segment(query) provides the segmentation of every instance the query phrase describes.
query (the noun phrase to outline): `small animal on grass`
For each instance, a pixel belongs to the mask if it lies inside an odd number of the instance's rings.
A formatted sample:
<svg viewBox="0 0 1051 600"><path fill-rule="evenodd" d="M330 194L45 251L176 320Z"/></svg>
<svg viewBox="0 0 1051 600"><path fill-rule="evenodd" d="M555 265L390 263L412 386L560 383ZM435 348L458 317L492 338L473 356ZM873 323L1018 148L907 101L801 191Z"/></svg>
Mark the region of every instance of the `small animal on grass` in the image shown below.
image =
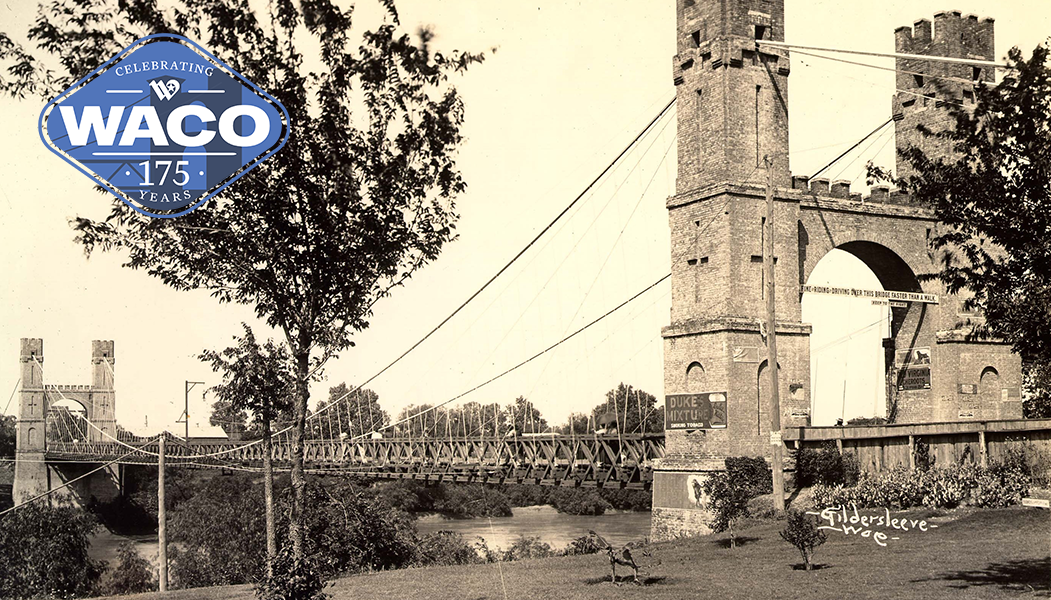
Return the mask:
<svg viewBox="0 0 1051 600"><path fill-rule="evenodd" d="M638 567L633 558L630 549L626 546L621 549L618 557L618 553L611 544L593 530L589 530L589 534L597 543L601 547L606 551L609 559L612 572L611 575L611 583L617 583L616 576L616 565L630 566L633 570L633 583L640 584L638 577Z"/></svg>

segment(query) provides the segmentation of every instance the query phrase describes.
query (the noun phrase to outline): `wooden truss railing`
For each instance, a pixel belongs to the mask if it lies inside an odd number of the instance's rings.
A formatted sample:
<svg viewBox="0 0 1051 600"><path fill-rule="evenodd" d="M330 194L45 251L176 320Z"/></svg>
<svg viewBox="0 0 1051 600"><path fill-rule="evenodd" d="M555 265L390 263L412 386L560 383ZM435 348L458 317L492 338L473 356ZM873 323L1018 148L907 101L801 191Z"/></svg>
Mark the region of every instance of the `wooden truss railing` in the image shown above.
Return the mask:
<svg viewBox="0 0 1051 600"><path fill-rule="evenodd" d="M664 457L664 436L659 434L517 437L497 439L459 438L445 439L391 438L342 441L313 440L305 443L304 456L306 468L377 478L392 478L445 481L559 486L649 488L652 480L652 460ZM196 442L191 438L189 445L174 437L166 446L166 459L172 466L241 466L256 467L262 464L263 449L261 444L246 446L244 442ZM159 445L155 441L130 444L143 452L123 456L132 451L127 446L115 443L48 443L46 455L49 461L106 462L118 459L125 464L155 464ZM291 462L291 448L289 444L275 444L272 455L274 461L283 468Z"/></svg>

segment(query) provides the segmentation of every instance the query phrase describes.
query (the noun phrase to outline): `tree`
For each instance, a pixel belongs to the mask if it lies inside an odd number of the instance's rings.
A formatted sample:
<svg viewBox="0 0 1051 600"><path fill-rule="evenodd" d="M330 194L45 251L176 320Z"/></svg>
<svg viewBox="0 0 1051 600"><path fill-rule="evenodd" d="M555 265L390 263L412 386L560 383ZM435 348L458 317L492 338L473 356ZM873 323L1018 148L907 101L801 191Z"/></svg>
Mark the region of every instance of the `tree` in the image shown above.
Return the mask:
<svg viewBox="0 0 1051 600"><path fill-rule="evenodd" d="M278 550L274 505L271 426L282 415L287 415L290 409L294 386L291 358L285 346L269 340L262 346L257 342L251 328L243 323L244 336L234 338L237 344L220 352L206 350L197 358L211 364L213 371L223 372L223 382L210 389L219 396L218 405L225 407L224 413L228 415L249 411L253 414L254 426L261 432L263 448L264 485L267 555L268 566L276 558Z"/></svg>
<svg viewBox="0 0 1051 600"><path fill-rule="evenodd" d="M592 410L592 427L603 415L612 414L616 417L618 430L623 433L650 433L663 431L664 423L663 407L656 409L656 399L653 395L622 382L615 388L607 392L605 402L596 406Z"/></svg>
<svg viewBox="0 0 1051 600"><path fill-rule="evenodd" d="M931 247L939 253L940 270L935 276L952 293L967 291L966 307L979 310L987 321L974 330L977 336L998 336L1010 343L1026 362L1051 363L1051 260L1051 69L1048 64L1048 45L1037 47L1028 61L1016 47L1007 54L1011 69L997 86L980 85L975 89L976 103L973 107L948 106L954 126L945 131L920 130L924 136L941 140L952 149L948 156L929 156L917 146L898 150L914 173L896 180L883 170L870 168L871 178L893 180L917 202L930 207L943 225L932 236Z"/></svg>
<svg viewBox="0 0 1051 600"><path fill-rule="evenodd" d="M147 560L141 557L130 542L125 541L120 544L117 550L118 562L104 585L104 592L108 595L120 595L148 592L157 590L157 583L154 578L152 566Z"/></svg>
<svg viewBox="0 0 1051 600"><path fill-rule="evenodd" d="M341 383L330 388L328 399L318 404L316 412L326 416L315 424L317 437L339 438L342 433L351 438L365 435L382 428L390 423L390 417L379 403L379 395L372 390L353 387L348 387L346 383Z"/></svg>
<svg viewBox="0 0 1051 600"><path fill-rule="evenodd" d="M208 289L218 301L253 305L258 317L284 334L294 363L295 386L292 449L293 504L290 535L296 561L303 559L305 485L303 451L310 380L332 356L353 346L352 334L368 327L374 304L432 260L454 236L456 216L453 199L466 188L455 161L464 114L463 101L448 80L482 58L474 53L432 51L430 31L420 31L417 41L399 32L394 0L379 0L386 9L385 21L356 40L351 34L351 11L326 0L269 2L261 16L239 1L177 0L161 9L153 0L124 0L114 7L109 0L44 3L28 38L59 64L56 71L5 35L0 35L0 60L8 66L0 91L20 97L30 94L51 97L144 34L173 32L201 40L214 54L279 100L289 113L289 139L283 149L196 210L177 219L148 219L118 200L102 222L77 216L72 223L85 252L116 251L126 254L125 267L142 270L177 290ZM296 45L306 34L314 37L309 44ZM305 49L317 47L317 56L305 57Z"/></svg>
<svg viewBox="0 0 1051 600"><path fill-rule="evenodd" d="M16 446L16 433L17 417L12 415L8 416L0 416L0 458L14 458Z"/></svg>
<svg viewBox="0 0 1051 600"><path fill-rule="evenodd" d="M827 538L826 534L818 529L813 520L800 510L788 510L786 529L780 532L780 536L787 542L795 546L800 552L805 570L813 570L812 559L814 549L825 542Z"/></svg>
<svg viewBox="0 0 1051 600"><path fill-rule="evenodd" d="M734 526L740 518L748 516L749 512L748 502L752 497L746 487L741 485L735 485L727 473L717 473L710 476L703 484L703 495L695 493L698 498L707 497L708 501L705 506L711 513L711 518L707 523L714 533L729 531L730 548L736 548L736 538ZM694 486L701 487L698 483L694 482Z"/></svg>
<svg viewBox="0 0 1051 600"><path fill-rule="evenodd" d="M519 435L530 433L545 433L548 429L546 420L532 402L528 401L524 396L518 396L509 409L511 414L511 420L515 433Z"/></svg>
<svg viewBox="0 0 1051 600"><path fill-rule="evenodd" d="M1023 417L1028 418L1051 418L1051 364L1030 362L1023 365L1022 395L1023 399Z"/></svg>
<svg viewBox="0 0 1051 600"><path fill-rule="evenodd" d="M559 433L564 435L583 434L592 432L594 428L591 425L591 420L587 414L575 412L569 415L566 423L559 427Z"/></svg>
<svg viewBox="0 0 1051 600"><path fill-rule="evenodd" d="M95 596L99 579L106 564L95 560L88 555L91 536L97 527L97 522L91 514L71 506L50 507L46 502L35 502L21 505L16 509L0 517L0 563L0 597L15 599L45 597Z"/></svg>

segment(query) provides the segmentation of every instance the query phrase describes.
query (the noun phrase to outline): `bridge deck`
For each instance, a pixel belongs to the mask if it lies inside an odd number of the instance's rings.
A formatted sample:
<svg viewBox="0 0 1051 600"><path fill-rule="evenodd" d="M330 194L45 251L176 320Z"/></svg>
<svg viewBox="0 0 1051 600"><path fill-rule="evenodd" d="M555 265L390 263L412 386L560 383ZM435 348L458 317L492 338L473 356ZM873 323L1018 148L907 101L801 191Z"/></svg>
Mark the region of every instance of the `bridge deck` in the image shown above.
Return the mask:
<svg viewBox="0 0 1051 600"><path fill-rule="evenodd" d="M605 435L492 438L447 438L443 439L393 438L354 440L311 440L304 443L305 468L320 472L338 473L373 478L583 487L616 487L649 489L652 478L652 461L664 456L664 434ZM173 438L166 445L166 460L173 466L210 467L260 467L263 459L263 444L242 442L188 441ZM156 441L130 443L139 453L119 443L81 442L48 443L46 458L50 461L99 463L115 461L125 464L156 464L159 447ZM291 463L291 445L276 443L271 454L276 466L283 468Z"/></svg>

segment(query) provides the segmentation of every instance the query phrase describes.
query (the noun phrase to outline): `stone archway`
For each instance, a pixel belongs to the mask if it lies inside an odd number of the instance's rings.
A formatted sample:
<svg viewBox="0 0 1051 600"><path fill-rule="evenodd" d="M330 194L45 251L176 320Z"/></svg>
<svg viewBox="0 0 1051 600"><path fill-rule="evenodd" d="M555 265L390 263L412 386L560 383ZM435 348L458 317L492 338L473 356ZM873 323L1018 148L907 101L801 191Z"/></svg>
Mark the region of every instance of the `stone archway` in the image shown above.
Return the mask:
<svg viewBox="0 0 1051 600"><path fill-rule="evenodd" d="M811 398L811 425L827 426L860 418L897 418L900 383L907 361L899 361L896 350L921 348L914 351L930 357L930 344L919 344L924 332L933 336L925 303L892 301L883 297L882 292L924 293L922 286L912 267L893 250L879 243L866 240L852 240L831 249L812 263L807 273L806 289L831 288L839 291L835 293L804 293L801 297L801 317L813 327L810 340ZM870 295L847 295L846 290L877 293Z"/></svg>

